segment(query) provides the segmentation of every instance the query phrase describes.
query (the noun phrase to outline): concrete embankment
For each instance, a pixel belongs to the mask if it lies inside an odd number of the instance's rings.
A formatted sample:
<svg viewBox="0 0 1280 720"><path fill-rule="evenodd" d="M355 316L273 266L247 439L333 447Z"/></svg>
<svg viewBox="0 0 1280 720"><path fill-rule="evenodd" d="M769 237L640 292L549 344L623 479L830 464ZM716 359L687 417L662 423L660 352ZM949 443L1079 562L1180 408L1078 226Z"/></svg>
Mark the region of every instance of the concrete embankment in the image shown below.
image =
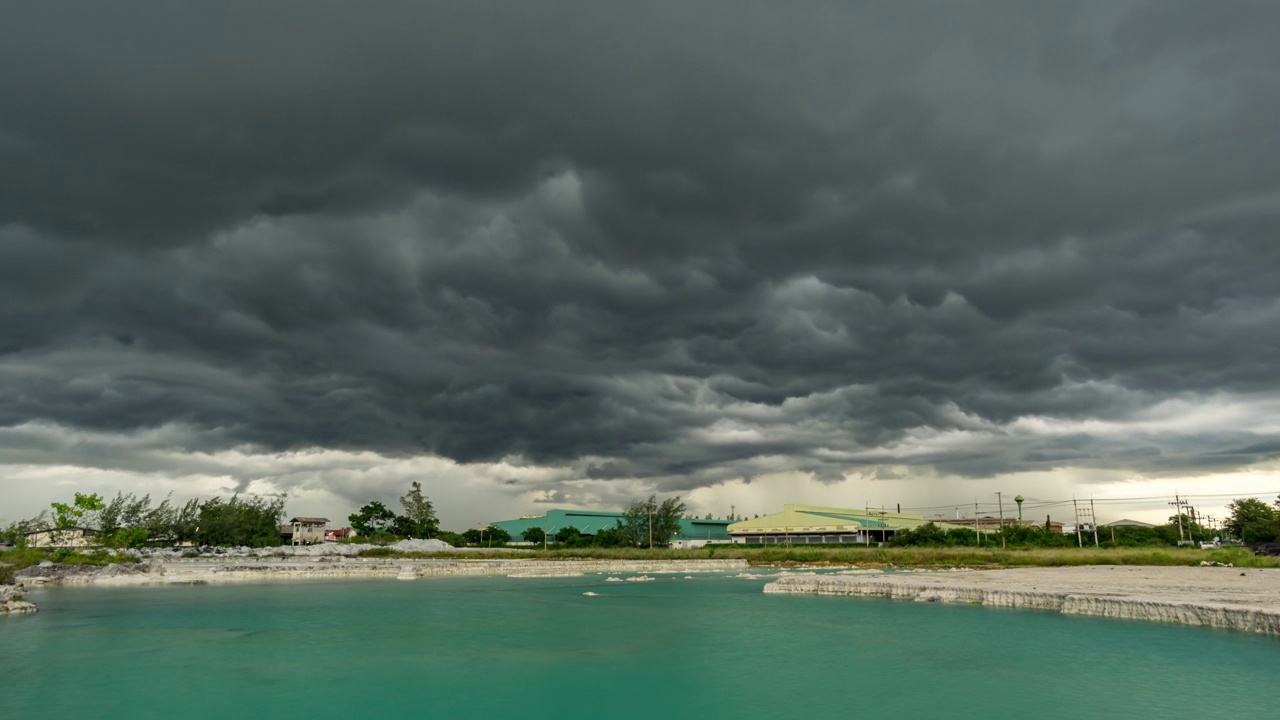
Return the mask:
<svg viewBox="0 0 1280 720"><path fill-rule="evenodd" d="M1166 622L1280 635L1280 569L1208 567L1151 567L1101 566L1060 568L1030 568L949 572L895 572L874 574L787 576L765 586L764 593L870 597L927 602L945 602L1055 611L1065 614Z"/></svg>
<svg viewBox="0 0 1280 720"><path fill-rule="evenodd" d="M429 577L460 576L499 576L532 577L574 576L596 573L691 573L741 570L748 566L745 560L587 560L549 561L509 559L357 559L325 557L305 560L253 559L241 558L226 560L199 559L106 566L89 570L82 566L47 566L28 568L18 573L28 585L62 584L125 585L170 584L203 584L339 578L390 578L407 580Z"/></svg>

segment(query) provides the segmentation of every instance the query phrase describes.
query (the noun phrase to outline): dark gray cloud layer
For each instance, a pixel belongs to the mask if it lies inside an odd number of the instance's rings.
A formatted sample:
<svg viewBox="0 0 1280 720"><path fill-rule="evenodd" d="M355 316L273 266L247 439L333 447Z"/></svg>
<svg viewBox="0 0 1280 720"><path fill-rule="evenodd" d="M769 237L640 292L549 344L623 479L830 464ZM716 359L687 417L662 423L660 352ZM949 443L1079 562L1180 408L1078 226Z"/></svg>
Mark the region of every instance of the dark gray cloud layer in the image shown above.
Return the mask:
<svg viewBox="0 0 1280 720"><path fill-rule="evenodd" d="M198 430L192 448L250 442L272 451L317 446L441 454L464 462L518 455L539 463L580 465L585 477L665 477L673 486L751 472L769 457L825 477L879 463L923 463L966 475L1072 465L1173 472L1240 467L1275 455L1279 438L1246 423L1170 434L1141 429L1157 408L1224 397L1261 407L1275 399L1280 353L1280 48L1270 35L1280 20L1275 3L1161 2L1145 3L692 4L492 3L145 5L93 3L12 7L0 32L0 426L39 422L120 433L178 423ZM947 431L981 433L987 440L962 451L898 452L911 437ZM1027 440L1008 430L1022 417L1081 428Z"/></svg>

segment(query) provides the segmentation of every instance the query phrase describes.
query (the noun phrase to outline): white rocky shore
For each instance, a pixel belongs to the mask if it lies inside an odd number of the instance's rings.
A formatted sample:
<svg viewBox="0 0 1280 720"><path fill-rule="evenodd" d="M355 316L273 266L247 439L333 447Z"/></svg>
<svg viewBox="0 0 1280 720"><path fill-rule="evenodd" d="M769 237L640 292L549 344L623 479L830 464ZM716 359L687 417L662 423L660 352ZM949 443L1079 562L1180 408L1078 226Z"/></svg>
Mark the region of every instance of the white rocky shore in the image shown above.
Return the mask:
<svg viewBox="0 0 1280 720"><path fill-rule="evenodd" d="M445 576L491 576L534 577L577 576L596 573L666 573L719 572L737 570L747 567L744 560L602 560L452 559L351 558L336 556L309 557L245 557L185 558L154 560L133 564L115 564L102 567L49 564L27 568L19 572L20 579L28 585L115 585L205 584L341 578L392 578L406 580Z"/></svg>
<svg viewBox="0 0 1280 720"><path fill-rule="evenodd" d="M0 615L16 615L33 613L37 612L37 606L24 598L24 585L0 585Z"/></svg>
<svg viewBox="0 0 1280 720"><path fill-rule="evenodd" d="M925 571L783 577L765 586L764 593L872 597L929 602L965 603L1001 607L1049 610L1069 614L1178 623L1280 635L1280 569L1211 567L1091 566L1087 567L1029 568L943 572Z"/></svg>

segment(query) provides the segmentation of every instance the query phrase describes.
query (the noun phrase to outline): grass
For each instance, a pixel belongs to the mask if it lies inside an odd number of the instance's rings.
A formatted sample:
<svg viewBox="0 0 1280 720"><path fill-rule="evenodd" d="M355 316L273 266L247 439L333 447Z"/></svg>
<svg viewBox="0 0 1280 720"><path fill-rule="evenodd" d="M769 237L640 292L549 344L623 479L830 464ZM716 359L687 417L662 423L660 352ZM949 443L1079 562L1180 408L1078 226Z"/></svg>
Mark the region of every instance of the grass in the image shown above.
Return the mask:
<svg viewBox="0 0 1280 720"><path fill-rule="evenodd" d="M70 565L82 565L103 566L111 564L135 564L141 561L137 558L126 555L109 555L106 549L97 549L87 553L78 552L65 555L60 561L55 550L53 558L55 562Z"/></svg>
<svg viewBox="0 0 1280 720"><path fill-rule="evenodd" d="M112 556L104 549L98 549L86 552L24 548L0 551L0 562L15 571L38 564L46 560L69 565L84 565L101 566L111 564L130 564L140 562L137 558L121 555Z"/></svg>
<svg viewBox="0 0 1280 720"><path fill-rule="evenodd" d="M0 551L0 562L10 567L13 572L39 563L50 558L48 552L43 550L20 548Z"/></svg>

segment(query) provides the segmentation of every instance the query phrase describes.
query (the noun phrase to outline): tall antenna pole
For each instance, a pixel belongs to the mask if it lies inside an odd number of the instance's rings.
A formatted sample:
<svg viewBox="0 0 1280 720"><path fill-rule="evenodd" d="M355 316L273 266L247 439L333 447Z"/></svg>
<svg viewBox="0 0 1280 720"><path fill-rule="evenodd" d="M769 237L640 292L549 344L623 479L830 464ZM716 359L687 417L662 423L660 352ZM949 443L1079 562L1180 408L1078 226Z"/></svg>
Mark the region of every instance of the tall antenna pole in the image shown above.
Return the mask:
<svg viewBox="0 0 1280 720"><path fill-rule="evenodd" d="M1000 515L1000 522L1001 544L1003 550L1005 547L1005 531L1002 498L1002 492L997 491L999 513Z"/></svg>

